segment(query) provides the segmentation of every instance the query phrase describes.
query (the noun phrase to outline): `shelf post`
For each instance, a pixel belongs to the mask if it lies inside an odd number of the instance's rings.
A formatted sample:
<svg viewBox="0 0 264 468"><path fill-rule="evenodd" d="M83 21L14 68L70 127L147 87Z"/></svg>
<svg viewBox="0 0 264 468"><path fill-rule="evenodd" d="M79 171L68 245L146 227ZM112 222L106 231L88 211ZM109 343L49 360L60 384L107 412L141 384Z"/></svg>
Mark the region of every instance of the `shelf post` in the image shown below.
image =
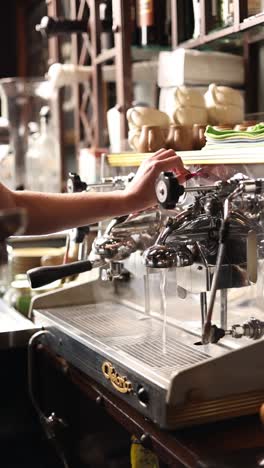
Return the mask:
<svg viewBox="0 0 264 468"><path fill-rule="evenodd" d="M210 22L210 6L208 0L200 0L200 35L203 36L207 34L208 34L209 30Z"/></svg>
<svg viewBox="0 0 264 468"><path fill-rule="evenodd" d="M63 112L62 107L63 95L63 91L59 89L58 94L58 98L53 110L55 113L54 117L55 125L56 136L59 142L60 153L61 171L60 177L61 181L61 185L63 185L63 182L67 175L65 173L65 166L63 148L64 150L63 127ZM61 61L60 44L60 39L56 36L48 39L49 57L48 66ZM55 17L60 17L60 4L59 0L46 0L47 10L48 16Z"/></svg>
<svg viewBox="0 0 264 468"><path fill-rule="evenodd" d="M126 111L131 106L132 100L132 78L131 55L131 20L130 16L131 8L130 0L112 0L113 18L113 29L115 40L115 46L116 54L115 58L116 74L116 85L117 105L120 112L120 126L121 124L120 132L121 140L125 140L127 137L127 124Z"/></svg>
<svg viewBox="0 0 264 468"><path fill-rule="evenodd" d="M258 81L259 71L259 55L258 50L259 44L250 42L249 34L248 32L244 34L244 40L243 44L244 50L244 57L245 79L245 91L246 113L254 113L258 112L258 89L259 85Z"/></svg>
<svg viewBox="0 0 264 468"><path fill-rule="evenodd" d="M103 123L104 118L103 109L103 95L102 91L103 87L102 64L97 62L96 58L101 52L101 44L100 39L101 27L99 13L99 2L96 0L90 0L89 4L90 6L90 22L91 48L91 62L93 70L92 71L92 82L93 104L93 129L94 133L93 138L94 147L99 148L104 146Z"/></svg>
<svg viewBox="0 0 264 468"><path fill-rule="evenodd" d="M171 31L172 49L176 49L179 43L179 33L178 29L179 25L178 10L178 1L176 0L171 0Z"/></svg>
<svg viewBox="0 0 264 468"><path fill-rule="evenodd" d="M239 30L240 23L247 17L248 11L247 0L234 0L234 25L237 30Z"/></svg>

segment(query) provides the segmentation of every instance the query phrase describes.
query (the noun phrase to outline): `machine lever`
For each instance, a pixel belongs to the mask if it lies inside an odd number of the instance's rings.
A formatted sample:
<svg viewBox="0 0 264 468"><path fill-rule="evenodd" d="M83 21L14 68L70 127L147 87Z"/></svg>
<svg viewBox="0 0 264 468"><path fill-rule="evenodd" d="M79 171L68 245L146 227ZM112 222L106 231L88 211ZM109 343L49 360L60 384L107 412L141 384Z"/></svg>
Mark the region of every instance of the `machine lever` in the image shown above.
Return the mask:
<svg viewBox="0 0 264 468"><path fill-rule="evenodd" d="M31 288L37 288L50 283L57 280L62 279L68 276L75 275L83 272L90 271L94 266L92 262L88 260L84 260L82 261L78 261L67 264L60 265L56 266L51 266L35 268L32 269L27 272L28 279L30 283Z"/></svg>

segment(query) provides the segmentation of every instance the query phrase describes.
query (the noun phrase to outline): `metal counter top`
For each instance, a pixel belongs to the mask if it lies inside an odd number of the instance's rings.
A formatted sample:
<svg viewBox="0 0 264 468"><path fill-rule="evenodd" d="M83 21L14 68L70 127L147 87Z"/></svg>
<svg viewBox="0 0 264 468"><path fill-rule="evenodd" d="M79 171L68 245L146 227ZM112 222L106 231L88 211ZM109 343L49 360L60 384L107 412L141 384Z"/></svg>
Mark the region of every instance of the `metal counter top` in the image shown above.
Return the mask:
<svg viewBox="0 0 264 468"><path fill-rule="evenodd" d="M34 334L37 329L35 325L28 319L6 304L7 303L0 298L0 349L4 349L20 347L25 346L28 342L31 335Z"/></svg>

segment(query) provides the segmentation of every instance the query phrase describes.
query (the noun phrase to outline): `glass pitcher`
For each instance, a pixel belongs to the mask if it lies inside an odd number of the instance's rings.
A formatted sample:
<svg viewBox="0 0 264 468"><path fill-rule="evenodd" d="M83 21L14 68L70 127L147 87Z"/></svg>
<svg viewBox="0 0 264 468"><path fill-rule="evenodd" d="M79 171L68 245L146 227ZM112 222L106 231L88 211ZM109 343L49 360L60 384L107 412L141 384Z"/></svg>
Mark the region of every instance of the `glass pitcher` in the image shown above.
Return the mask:
<svg viewBox="0 0 264 468"><path fill-rule="evenodd" d="M51 87L50 83L42 78L34 78L30 79L18 78L8 78L0 80L0 87L2 103L2 115L7 118L9 126L9 151L8 155L9 161L10 182L3 180L11 189L21 189L26 188L26 164L25 160L28 147L30 128L30 124L39 127L40 112L41 108L48 105L54 112L53 121L56 122L56 117L55 113L56 109L55 103L56 97L53 91L51 94ZM2 161L0 157L0 167Z"/></svg>

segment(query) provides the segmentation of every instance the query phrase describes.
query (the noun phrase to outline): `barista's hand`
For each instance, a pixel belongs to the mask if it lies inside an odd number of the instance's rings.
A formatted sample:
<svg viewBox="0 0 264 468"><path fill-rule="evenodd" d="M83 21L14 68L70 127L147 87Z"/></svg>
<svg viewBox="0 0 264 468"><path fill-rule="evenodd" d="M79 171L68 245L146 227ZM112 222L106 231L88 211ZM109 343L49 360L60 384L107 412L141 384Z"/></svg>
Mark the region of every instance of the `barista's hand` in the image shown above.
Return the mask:
<svg viewBox="0 0 264 468"><path fill-rule="evenodd" d="M187 174L190 172L184 168L181 158L177 156L174 150L169 150L161 149L150 157L143 161L132 181L124 191L124 195L127 202L127 206L131 212L140 210L151 207L157 203L155 191L155 182L161 172L166 171L174 171L180 183L183 183Z"/></svg>

